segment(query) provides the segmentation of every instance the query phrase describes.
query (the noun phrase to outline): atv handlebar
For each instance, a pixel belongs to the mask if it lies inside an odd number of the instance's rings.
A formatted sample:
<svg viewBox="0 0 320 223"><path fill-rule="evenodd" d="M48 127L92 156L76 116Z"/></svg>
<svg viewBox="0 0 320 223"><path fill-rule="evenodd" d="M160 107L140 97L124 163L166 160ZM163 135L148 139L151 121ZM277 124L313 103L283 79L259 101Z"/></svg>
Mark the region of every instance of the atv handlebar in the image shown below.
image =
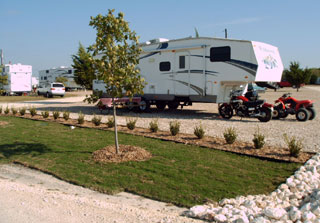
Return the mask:
<svg viewBox="0 0 320 223"><path fill-rule="evenodd" d="M291 93L286 93L282 95L283 98L287 98L287 97L291 96Z"/></svg>

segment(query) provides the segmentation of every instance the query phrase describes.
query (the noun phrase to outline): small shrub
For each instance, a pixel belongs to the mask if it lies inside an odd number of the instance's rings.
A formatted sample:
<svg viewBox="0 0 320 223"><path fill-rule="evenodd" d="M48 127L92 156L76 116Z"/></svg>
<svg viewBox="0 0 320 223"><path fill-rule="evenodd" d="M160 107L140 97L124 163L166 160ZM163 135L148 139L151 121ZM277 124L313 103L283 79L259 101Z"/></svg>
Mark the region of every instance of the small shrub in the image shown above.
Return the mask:
<svg viewBox="0 0 320 223"><path fill-rule="evenodd" d="M108 128L111 128L115 126L115 122L113 117L109 117L107 123L106 123Z"/></svg>
<svg viewBox="0 0 320 223"><path fill-rule="evenodd" d="M172 136L174 136L178 134L180 130L180 122L178 121L171 121L170 124L170 131Z"/></svg>
<svg viewBox="0 0 320 223"><path fill-rule="evenodd" d="M94 117L92 119L92 123L96 124L95 125L95 126L99 126L101 123L101 119L103 119L99 116L94 115Z"/></svg>
<svg viewBox="0 0 320 223"><path fill-rule="evenodd" d="M24 107L22 108L20 108L19 111L20 115L23 116L24 116L26 112L26 108Z"/></svg>
<svg viewBox="0 0 320 223"><path fill-rule="evenodd" d="M126 118L126 123L127 127L129 130L133 130L135 127L137 120L138 119L129 118L127 120Z"/></svg>
<svg viewBox="0 0 320 223"><path fill-rule="evenodd" d="M286 143L289 149L290 155L290 156L297 157L299 156L299 154L303 147L302 142L301 140L297 140L294 136L290 138L290 137L287 136L287 134L284 134L283 136Z"/></svg>
<svg viewBox="0 0 320 223"><path fill-rule="evenodd" d="M203 138L205 134L205 130L203 128L201 122L200 125L195 127L194 130L194 135L197 136L198 139L202 139Z"/></svg>
<svg viewBox="0 0 320 223"><path fill-rule="evenodd" d="M54 111L53 114L53 116L55 120L59 118L60 114L60 112L58 111Z"/></svg>
<svg viewBox="0 0 320 223"><path fill-rule="evenodd" d="M77 121L78 119L78 124L83 124L84 122L85 115L81 112L80 111Z"/></svg>
<svg viewBox="0 0 320 223"><path fill-rule="evenodd" d="M0 106L0 115L2 112L2 106Z"/></svg>
<svg viewBox="0 0 320 223"><path fill-rule="evenodd" d="M69 120L70 116L70 112L68 111L64 111L63 114L64 121L65 119L66 121Z"/></svg>
<svg viewBox="0 0 320 223"><path fill-rule="evenodd" d="M43 111L45 112L41 112L42 117L44 118L48 118L49 116L49 112L47 111Z"/></svg>
<svg viewBox="0 0 320 223"><path fill-rule="evenodd" d="M254 147L257 149L261 149L264 145L265 143L264 138L265 140L265 136L259 132L259 127L257 131L254 135L253 141L254 145Z"/></svg>
<svg viewBox="0 0 320 223"><path fill-rule="evenodd" d="M8 105L4 111L5 114L9 114L10 110L8 107Z"/></svg>
<svg viewBox="0 0 320 223"><path fill-rule="evenodd" d="M237 137L237 134L235 128L231 127L229 129L228 127L224 133L224 137L227 143L229 144L233 144L235 141Z"/></svg>
<svg viewBox="0 0 320 223"><path fill-rule="evenodd" d="M154 119L156 120L152 120L149 124L149 128L151 132L157 132L159 130L158 123L158 119Z"/></svg>
<svg viewBox="0 0 320 223"><path fill-rule="evenodd" d="M17 113L17 109L13 107L11 107L11 111L13 115L16 115Z"/></svg>
<svg viewBox="0 0 320 223"><path fill-rule="evenodd" d="M35 116L37 114L36 109L35 107L32 107L29 109L31 116Z"/></svg>

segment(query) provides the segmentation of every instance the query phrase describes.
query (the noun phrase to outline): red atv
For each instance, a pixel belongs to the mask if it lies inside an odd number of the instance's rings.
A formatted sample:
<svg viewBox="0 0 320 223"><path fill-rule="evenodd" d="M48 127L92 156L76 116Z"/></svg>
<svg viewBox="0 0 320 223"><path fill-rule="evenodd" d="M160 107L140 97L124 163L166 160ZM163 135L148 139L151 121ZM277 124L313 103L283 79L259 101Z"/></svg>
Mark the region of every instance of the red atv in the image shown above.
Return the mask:
<svg viewBox="0 0 320 223"><path fill-rule="evenodd" d="M299 121L303 121L312 120L314 119L316 115L316 111L313 107L313 101L311 100L298 100L292 97L290 93L287 93L283 95L277 100L275 102L273 113L273 119L286 118L289 114L294 115L296 115L296 119Z"/></svg>

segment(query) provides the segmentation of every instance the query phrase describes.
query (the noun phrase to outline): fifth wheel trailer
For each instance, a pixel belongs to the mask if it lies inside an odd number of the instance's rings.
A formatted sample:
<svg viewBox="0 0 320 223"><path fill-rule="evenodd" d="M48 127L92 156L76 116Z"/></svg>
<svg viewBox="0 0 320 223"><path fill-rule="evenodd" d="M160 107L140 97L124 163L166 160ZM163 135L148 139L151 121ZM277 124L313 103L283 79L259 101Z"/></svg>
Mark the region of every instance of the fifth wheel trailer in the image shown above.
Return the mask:
<svg viewBox="0 0 320 223"><path fill-rule="evenodd" d="M3 71L2 75L7 75L8 84L3 86L3 88L6 94L9 95L15 94L22 95L23 93L27 93L31 92L32 88L32 66L30 65L23 65L19 63L17 64L6 64Z"/></svg>
<svg viewBox="0 0 320 223"><path fill-rule="evenodd" d="M136 95L141 97L140 110L147 110L151 104L155 104L158 109L163 109L167 104L169 108L174 109L181 105L190 105L195 102L220 103L229 101L229 95L230 91L248 83L255 82L280 82L283 70L283 66L278 49L277 47L264 43L253 41L199 37L200 38L186 38L173 40L159 39L149 41L141 45L143 51L140 56L138 67L141 76L149 83L145 86L143 95ZM93 85L94 92L100 91L105 92L105 86L102 80L94 80ZM109 97L104 94L103 97Z"/></svg>
<svg viewBox="0 0 320 223"><path fill-rule="evenodd" d="M43 86L51 83L56 82L56 78L61 77L63 77L67 79L66 83L64 83L66 87L66 90L71 90L82 89L82 87L75 82L74 78L75 76L74 75L75 69L67 67L61 66L57 68L53 68L45 70L40 70L39 73L39 86Z"/></svg>

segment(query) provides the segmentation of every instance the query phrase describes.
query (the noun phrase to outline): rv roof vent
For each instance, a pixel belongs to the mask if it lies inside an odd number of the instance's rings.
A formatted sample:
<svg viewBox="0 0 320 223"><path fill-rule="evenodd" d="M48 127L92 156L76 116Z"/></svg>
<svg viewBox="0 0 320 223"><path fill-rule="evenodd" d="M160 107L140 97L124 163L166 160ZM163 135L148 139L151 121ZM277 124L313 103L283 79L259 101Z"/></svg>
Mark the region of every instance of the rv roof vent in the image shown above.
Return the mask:
<svg viewBox="0 0 320 223"><path fill-rule="evenodd" d="M160 38L155 38L157 39L153 39L147 42L151 42L149 43L152 44L164 42L168 42L169 40L170 39Z"/></svg>

